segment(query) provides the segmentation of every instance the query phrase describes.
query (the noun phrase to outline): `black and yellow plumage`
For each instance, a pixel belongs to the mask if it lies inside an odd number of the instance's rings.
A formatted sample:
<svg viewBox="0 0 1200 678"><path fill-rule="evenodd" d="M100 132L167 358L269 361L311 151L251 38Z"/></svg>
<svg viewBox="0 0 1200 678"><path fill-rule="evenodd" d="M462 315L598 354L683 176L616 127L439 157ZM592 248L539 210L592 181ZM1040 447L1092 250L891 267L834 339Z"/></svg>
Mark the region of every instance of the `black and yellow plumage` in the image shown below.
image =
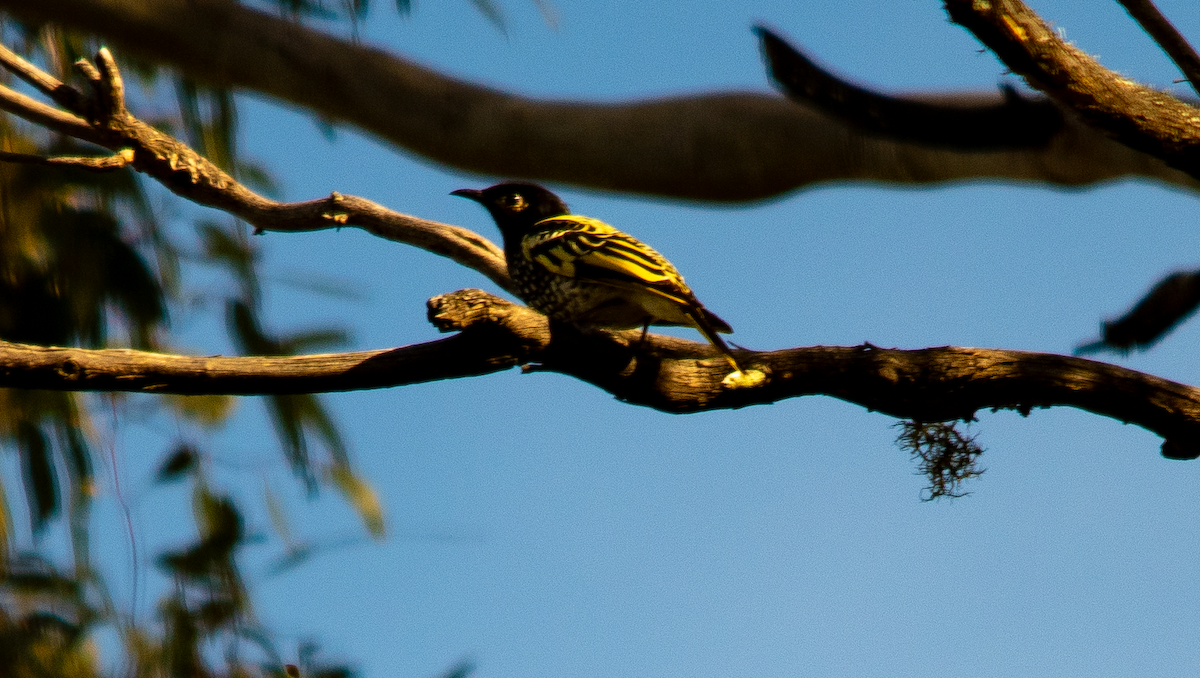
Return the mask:
<svg viewBox="0 0 1200 678"><path fill-rule="evenodd" d="M699 330L741 376L741 367L718 332L733 332L729 325L702 305L670 262L647 244L598 220L570 213L566 204L552 192L533 183L508 182L482 190L462 189L452 193L479 202L488 210L502 233L508 270L522 299L536 310L557 321L585 328L628 329L653 325L691 326Z"/></svg>

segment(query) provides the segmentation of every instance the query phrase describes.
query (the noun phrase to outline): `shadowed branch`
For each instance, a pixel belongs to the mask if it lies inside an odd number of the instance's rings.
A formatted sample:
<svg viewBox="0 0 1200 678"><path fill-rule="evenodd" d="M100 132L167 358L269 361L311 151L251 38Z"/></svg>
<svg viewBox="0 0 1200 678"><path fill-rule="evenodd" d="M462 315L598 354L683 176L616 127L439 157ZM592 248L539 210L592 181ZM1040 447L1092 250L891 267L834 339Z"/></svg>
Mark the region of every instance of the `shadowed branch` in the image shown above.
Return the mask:
<svg viewBox="0 0 1200 678"><path fill-rule="evenodd" d="M1122 317L1102 323L1101 339L1076 348L1076 354L1088 354L1107 350L1120 353L1150 348L1178 325L1192 315L1200 305L1200 271L1172 273L1161 280Z"/></svg>
<svg viewBox="0 0 1200 678"><path fill-rule="evenodd" d="M381 388L485 374L527 365L527 371L552 371L576 377L608 391L622 401L675 413L737 408L808 395L827 395L903 419L928 422L970 419L981 409L1013 409L1027 414L1034 408L1069 406L1138 425L1164 437L1163 455L1186 460L1200 456L1200 389L1108 364L1063 355L992 349L945 347L911 350L885 349L869 345L850 347L819 346L760 352L738 350L739 361L770 376L762 387L731 389L721 386L729 367L707 344L653 334L640 343L640 331L583 334L549 324L544 315L470 288L429 300L429 318L440 330L459 333L446 339L388 350L288 357L190 357L117 349L93 350L0 343L0 386L57 390L239 395L323 392Z"/></svg>
<svg viewBox="0 0 1200 678"><path fill-rule="evenodd" d="M104 37L105 42L182 71L200 83L263 93L309 110L325 119L347 123L436 162L470 172L712 202L760 200L824 182L855 181L922 183L988 179L1028 181L1077 186L1126 177L1140 177L1197 190L1200 183L1152 158L1116 143L1072 117L1045 145L994 146L972 150L920 143L888 134L865 137L856 124L784 98L753 92L714 92L627 102L596 103L534 99L452 78L397 56L226 0L0 0L0 7L31 23L50 22ZM951 108L1012 110L1013 105L996 92L947 92L908 97ZM747 40L746 59L754 58Z"/></svg>
<svg viewBox="0 0 1200 678"><path fill-rule="evenodd" d="M1003 102L971 105L933 102L885 95L868 90L841 79L824 69L769 29L760 26L754 30L760 38L771 77L789 98L801 103L808 104L857 126L866 132L927 145L970 150L1045 146L1067 124L1057 106L1045 99L1027 100L1010 87L1002 87Z"/></svg>

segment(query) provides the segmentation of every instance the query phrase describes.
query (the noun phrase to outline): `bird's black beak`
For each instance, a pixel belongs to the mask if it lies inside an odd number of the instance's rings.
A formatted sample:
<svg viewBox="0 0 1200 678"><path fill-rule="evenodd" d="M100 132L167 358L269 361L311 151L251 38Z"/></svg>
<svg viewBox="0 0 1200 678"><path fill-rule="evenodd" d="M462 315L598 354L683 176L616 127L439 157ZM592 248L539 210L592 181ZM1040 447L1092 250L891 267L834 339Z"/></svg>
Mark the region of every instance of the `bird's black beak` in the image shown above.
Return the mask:
<svg viewBox="0 0 1200 678"><path fill-rule="evenodd" d="M483 193L481 190L471 189L459 189L451 192L450 195L462 197L481 203L483 202Z"/></svg>

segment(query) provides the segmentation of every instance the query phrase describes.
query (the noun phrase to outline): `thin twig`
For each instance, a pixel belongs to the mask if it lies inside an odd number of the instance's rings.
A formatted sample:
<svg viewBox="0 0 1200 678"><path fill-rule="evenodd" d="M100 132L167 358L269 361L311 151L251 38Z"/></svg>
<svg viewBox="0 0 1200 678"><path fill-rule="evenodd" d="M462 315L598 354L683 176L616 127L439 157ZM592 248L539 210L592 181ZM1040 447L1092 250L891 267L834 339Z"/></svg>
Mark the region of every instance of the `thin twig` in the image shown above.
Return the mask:
<svg viewBox="0 0 1200 678"><path fill-rule="evenodd" d="M94 129L83 119L73 114L45 104L0 84L0 109L10 112L36 124L72 137L98 144L103 145L99 131Z"/></svg>
<svg viewBox="0 0 1200 678"><path fill-rule="evenodd" d="M83 114L82 101L82 94L76 89L60 81L35 66L0 43L0 66L8 70L27 82L61 106L72 112L79 114Z"/></svg>
<svg viewBox="0 0 1200 678"><path fill-rule="evenodd" d="M127 149L119 153L109 156L101 157L75 157L71 156L47 157L30 154L7 152L0 152L0 162L9 162L67 167L75 167L91 171L110 171L126 167L133 160L133 150Z"/></svg>
<svg viewBox="0 0 1200 678"><path fill-rule="evenodd" d="M1200 93L1200 56L1197 52L1150 0L1117 0L1138 23L1171 58L1197 93Z"/></svg>

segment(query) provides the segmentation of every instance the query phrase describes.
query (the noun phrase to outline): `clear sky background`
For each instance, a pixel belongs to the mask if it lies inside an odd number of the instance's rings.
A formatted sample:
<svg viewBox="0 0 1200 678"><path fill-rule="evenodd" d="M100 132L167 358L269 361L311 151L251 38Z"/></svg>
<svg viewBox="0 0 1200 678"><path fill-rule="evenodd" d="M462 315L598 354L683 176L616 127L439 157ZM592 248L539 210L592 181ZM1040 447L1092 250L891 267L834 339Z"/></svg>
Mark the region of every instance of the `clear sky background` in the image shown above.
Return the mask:
<svg viewBox="0 0 1200 678"><path fill-rule="evenodd" d="M486 377L327 397L359 468L377 487L390 522L387 540L371 544L342 501L328 492L312 503L288 474L258 400L243 399L237 420L209 443L216 480L251 505L250 528L265 538L244 561L259 613L285 649L312 637L367 678L431 677L466 657L482 678L896 676L1190 676L1199 670L1200 464L1162 460L1156 435L1070 408L979 415L986 473L961 500L921 503L922 476L893 441L895 420L831 398L809 397L737 411L674 416L627 405L566 376L511 372ZM909 348L952 344L1068 353L1170 270L1200 267L1197 196L1143 183L1126 182L1080 191L978 183L918 189L864 185L816 186L767 203L720 208L556 187L574 209L634 233L673 259L704 303L734 325L736 342L755 349L862 343ZM770 91L750 25L771 24L842 75L889 92L988 89L1016 80L962 28L949 23L937 0L813 2L670 2L553 0L559 27L549 28L531 1L503 0L508 35L500 33L463 0L420 0L407 20L379 1L361 39L462 78L531 96L611 101L715 90ZM498 290L481 276L433 255L349 230L259 237L267 278L266 317L277 331L340 323L353 330L353 348L384 348L435 339L423 306L428 297L466 287ZM312 199L336 190L499 238L482 208L447 194L497 180L444 168L343 127L328 140L308 114L248 95L241 98L243 152L277 174L286 199ZM113 564L115 594L147 619L158 580L151 561L157 547L187 541L184 489L153 487L149 475L173 440L202 437L174 421L121 422L107 434L132 513L138 547L132 549L110 488L96 514L97 543ZM1183 94L1176 70L1114 1L1044 0L1033 6L1082 48L1131 78ZM1151 351L1115 361L1171 379L1200 385L1200 322L1192 322ZM261 505L264 482L279 489L301 537L331 546L302 566L272 577L268 564L282 551ZM219 314L200 312L175 321L194 351L226 353ZM1159 6L1199 43L1200 19L1192 0L1162 0ZM321 296L294 284L296 279L339 282L362 292L356 299ZM196 210L164 194L161 208L190 216ZM199 287L225 284L217 274L201 271L191 277Z"/></svg>

